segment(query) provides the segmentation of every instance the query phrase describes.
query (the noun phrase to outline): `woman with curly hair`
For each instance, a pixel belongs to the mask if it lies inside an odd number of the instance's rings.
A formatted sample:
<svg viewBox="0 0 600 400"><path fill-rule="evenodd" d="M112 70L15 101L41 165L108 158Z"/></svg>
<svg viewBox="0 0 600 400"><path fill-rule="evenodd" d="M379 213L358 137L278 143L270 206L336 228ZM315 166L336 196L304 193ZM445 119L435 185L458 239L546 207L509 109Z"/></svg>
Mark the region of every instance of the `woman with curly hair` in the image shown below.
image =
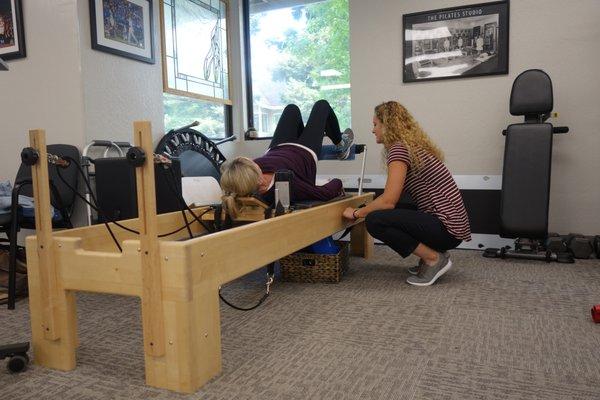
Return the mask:
<svg viewBox="0 0 600 400"><path fill-rule="evenodd" d="M377 143L384 145L384 153L387 163L387 180L383 194L363 208L347 208L343 213L344 217L350 219L366 218L366 226L369 233L389 246L403 257L413 254L420 258L419 265L408 269L412 275L406 280L410 284L420 286L429 286L451 268L452 264L447 251L456 247L463 241L471 240L469 221L460 192L451 174L445 165L442 151L435 145L404 106L394 101L389 101L376 106L373 121L373 132ZM417 210L396 208L399 200L405 190L417 204Z"/></svg>

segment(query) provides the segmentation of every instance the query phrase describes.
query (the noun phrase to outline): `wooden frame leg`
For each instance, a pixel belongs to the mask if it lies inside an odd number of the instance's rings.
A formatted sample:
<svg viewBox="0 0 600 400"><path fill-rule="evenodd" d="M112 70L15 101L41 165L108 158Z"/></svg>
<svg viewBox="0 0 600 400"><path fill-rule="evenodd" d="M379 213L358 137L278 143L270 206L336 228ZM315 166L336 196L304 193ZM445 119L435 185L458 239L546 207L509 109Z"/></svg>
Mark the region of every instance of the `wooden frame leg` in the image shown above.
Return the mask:
<svg viewBox="0 0 600 400"><path fill-rule="evenodd" d="M145 357L146 375L146 383L151 386L168 389L179 392L194 393L211 379L221 373L221 358L220 323L218 288L217 283L206 283L198 284L193 290L193 298L188 300L174 299L163 299L163 309L165 333L165 356L156 357L146 353Z"/></svg>
<svg viewBox="0 0 600 400"><path fill-rule="evenodd" d="M44 308L47 302L42 294L40 276L40 268L43 268L37 256L35 243L28 243L27 248L28 272L29 299L32 334L32 347L35 355L34 364L65 371L72 370L76 365L76 348L78 344L77 331L77 323L75 293L63 289L59 286L54 295L55 306L54 310L56 319L54 328L57 339L48 338L47 331L48 327L44 325Z"/></svg>
<svg viewBox="0 0 600 400"><path fill-rule="evenodd" d="M373 238L367 231L365 222L363 221L357 224L352 227L351 234L351 254L355 256L361 256L365 258L369 258L372 256L373 252L374 241Z"/></svg>

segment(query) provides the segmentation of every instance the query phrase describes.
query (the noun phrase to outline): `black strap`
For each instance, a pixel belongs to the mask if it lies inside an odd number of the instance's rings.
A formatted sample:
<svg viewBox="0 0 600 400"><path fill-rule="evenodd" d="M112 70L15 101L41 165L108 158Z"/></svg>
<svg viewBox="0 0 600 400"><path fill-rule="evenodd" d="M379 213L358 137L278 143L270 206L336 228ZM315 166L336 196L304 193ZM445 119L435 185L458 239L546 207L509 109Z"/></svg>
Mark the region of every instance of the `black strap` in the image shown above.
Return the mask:
<svg viewBox="0 0 600 400"><path fill-rule="evenodd" d="M221 291L219 288L219 296L222 301L229 306L237 310L242 311L250 311L260 306L266 299L270 293L270 287L273 282L273 275L269 273L268 278L266 285L266 292L258 302L258 303L253 306L247 308L243 307L237 306L231 303L224 298L221 293ZM273 265L275 264L270 264Z"/></svg>

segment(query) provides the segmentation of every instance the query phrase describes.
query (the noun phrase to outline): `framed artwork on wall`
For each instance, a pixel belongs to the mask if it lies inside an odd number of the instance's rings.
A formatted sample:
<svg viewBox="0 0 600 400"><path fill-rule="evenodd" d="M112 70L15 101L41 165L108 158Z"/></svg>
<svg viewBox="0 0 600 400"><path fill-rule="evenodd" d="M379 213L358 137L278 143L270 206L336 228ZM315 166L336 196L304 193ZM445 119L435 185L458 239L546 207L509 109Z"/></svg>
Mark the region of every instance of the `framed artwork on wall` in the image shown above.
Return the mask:
<svg viewBox="0 0 600 400"><path fill-rule="evenodd" d="M152 0L89 0L91 28L91 34L92 48L112 54L137 60L152 64L155 64L154 49L154 36Z"/></svg>
<svg viewBox="0 0 600 400"><path fill-rule="evenodd" d="M403 15L403 82L411 82L503 74L508 74L509 38L509 0L420 12Z"/></svg>
<svg viewBox="0 0 600 400"><path fill-rule="evenodd" d="M22 7L22 0L0 0L0 58L7 60L22 58L26 57L24 30Z"/></svg>

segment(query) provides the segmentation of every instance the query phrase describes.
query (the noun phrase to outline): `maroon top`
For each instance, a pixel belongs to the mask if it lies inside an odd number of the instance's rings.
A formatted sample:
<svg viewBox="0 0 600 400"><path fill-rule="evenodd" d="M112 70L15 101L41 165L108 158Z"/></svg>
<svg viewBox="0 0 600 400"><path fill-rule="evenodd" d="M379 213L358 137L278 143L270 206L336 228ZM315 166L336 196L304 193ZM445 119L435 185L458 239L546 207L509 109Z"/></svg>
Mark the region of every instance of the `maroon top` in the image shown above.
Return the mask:
<svg viewBox="0 0 600 400"><path fill-rule="evenodd" d="M341 180L337 179L333 179L324 185L320 186L315 185L317 168L315 160L310 152L304 148L293 145L282 144L271 149L264 155L254 160L259 166L263 173L274 173L280 170L289 170L293 172L293 176L291 186L291 202L313 200L325 201L330 200L343 194L343 186ZM264 200L271 204L274 200L274 184L263 196Z"/></svg>

